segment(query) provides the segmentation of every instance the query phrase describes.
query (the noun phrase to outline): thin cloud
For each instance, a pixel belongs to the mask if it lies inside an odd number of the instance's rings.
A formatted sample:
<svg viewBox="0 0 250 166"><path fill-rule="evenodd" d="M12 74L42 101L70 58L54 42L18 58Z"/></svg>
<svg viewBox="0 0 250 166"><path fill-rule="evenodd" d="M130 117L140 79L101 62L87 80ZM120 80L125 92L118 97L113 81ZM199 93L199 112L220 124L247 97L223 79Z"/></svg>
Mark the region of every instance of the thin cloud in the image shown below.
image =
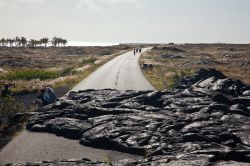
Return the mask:
<svg viewBox="0 0 250 166"><path fill-rule="evenodd" d="M20 3L24 3L35 4L39 4L44 3L47 1L45 0L12 0L12 1Z"/></svg>
<svg viewBox="0 0 250 166"><path fill-rule="evenodd" d="M61 3L64 3L64 1L74 1L72 2L76 3L76 7L78 10L87 11L92 11L96 12L98 11L105 10L103 6L104 4L108 5L125 4L126 4L134 8L143 8L145 7L142 2L144 0L61 0ZM29 7L38 7L43 4L49 3L49 0L0 0L0 6L17 7L21 7L19 6L25 5Z"/></svg>
<svg viewBox="0 0 250 166"><path fill-rule="evenodd" d="M141 0L104 0L102 1L106 1L106 2L115 4L116 3L124 3L131 4L133 7L138 8L142 8L146 7L142 4Z"/></svg>
<svg viewBox="0 0 250 166"><path fill-rule="evenodd" d="M82 10L99 11L103 9L100 4L101 3L110 5L119 4L128 4L135 8L142 8L146 7L140 2L143 0L79 0L77 4L77 9Z"/></svg>
<svg viewBox="0 0 250 166"><path fill-rule="evenodd" d="M30 7L38 7L38 6L47 2L47 0L4 0L0 2L1 7L2 6L17 7L18 7L25 4L26 5Z"/></svg>
<svg viewBox="0 0 250 166"><path fill-rule="evenodd" d="M125 3L130 4L135 8L145 8L145 7L142 2L142 0L107 0L110 1L117 1L117 3Z"/></svg>
<svg viewBox="0 0 250 166"><path fill-rule="evenodd" d="M79 0L79 2L78 2L76 7L78 10L93 11L100 11L101 9L97 4L95 0Z"/></svg>

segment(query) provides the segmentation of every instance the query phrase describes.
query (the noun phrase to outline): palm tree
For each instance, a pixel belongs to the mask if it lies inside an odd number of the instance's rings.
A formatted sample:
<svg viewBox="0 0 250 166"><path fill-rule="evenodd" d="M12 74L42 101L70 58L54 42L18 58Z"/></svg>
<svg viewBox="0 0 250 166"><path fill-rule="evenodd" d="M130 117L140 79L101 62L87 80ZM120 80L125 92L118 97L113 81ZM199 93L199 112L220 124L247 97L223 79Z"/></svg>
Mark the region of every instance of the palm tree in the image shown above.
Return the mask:
<svg viewBox="0 0 250 166"><path fill-rule="evenodd" d="M10 45L12 48L15 42L15 39L10 39Z"/></svg>
<svg viewBox="0 0 250 166"><path fill-rule="evenodd" d="M15 42L15 40L9 38L7 39L6 40L8 45L9 43L9 47L12 47L14 42Z"/></svg>
<svg viewBox="0 0 250 166"><path fill-rule="evenodd" d="M43 45L44 44L45 47L47 47L47 45L49 42L49 38L45 37L45 38L40 39L40 41Z"/></svg>
<svg viewBox="0 0 250 166"><path fill-rule="evenodd" d="M21 37L21 40L20 41L22 45L22 47L25 47L26 46L28 41L27 40L25 37Z"/></svg>
<svg viewBox="0 0 250 166"><path fill-rule="evenodd" d="M65 39L64 40L63 38L62 43L64 46L65 48L65 44L66 45L68 41Z"/></svg>
<svg viewBox="0 0 250 166"><path fill-rule="evenodd" d="M5 46L6 44L6 40L7 39L3 38L0 40L1 46Z"/></svg>
<svg viewBox="0 0 250 166"><path fill-rule="evenodd" d="M29 47L36 47L37 43L38 42L34 39L30 39L29 43L28 41L29 45L28 43Z"/></svg>
<svg viewBox="0 0 250 166"><path fill-rule="evenodd" d="M46 37L44 38L43 39L45 47L47 47L47 46L49 43L49 38Z"/></svg>
<svg viewBox="0 0 250 166"><path fill-rule="evenodd" d="M57 38L59 48L61 45L62 47L62 40L64 39L60 38Z"/></svg>
<svg viewBox="0 0 250 166"><path fill-rule="evenodd" d="M51 44L55 47L57 47L58 43L59 45L59 40L57 39L60 39L54 36L51 41Z"/></svg>
<svg viewBox="0 0 250 166"><path fill-rule="evenodd" d="M41 46L42 44L43 43L39 40L35 40L36 44L36 46Z"/></svg>
<svg viewBox="0 0 250 166"><path fill-rule="evenodd" d="M18 37L16 37L12 40L14 40L15 44L16 47L20 47L21 43L21 39Z"/></svg>
<svg viewBox="0 0 250 166"><path fill-rule="evenodd" d="M9 38L5 39L5 38L0 39L0 46L4 46L13 47L13 45L14 43L16 47L27 47L25 46L33 47L42 46L42 44L46 48L50 41L52 45L52 46L56 47L61 46L65 47L67 45L68 41L65 39L54 36L51 40L51 41L46 37L42 38L39 40L32 39L28 41L25 37L16 37L13 39Z"/></svg>
<svg viewBox="0 0 250 166"><path fill-rule="evenodd" d="M42 45L43 43L43 39L42 37L39 41Z"/></svg>
<svg viewBox="0 0 250 166"><path fill-rule="evenodd" d="M61 43L62 39L61 38L57 38L57 42L59 47L61 46Z"/></svg>
<svg viewBox="0 0 250 166"><path fill-rule="evenodd" d="M9 43L10 39L8 37L6 40L6 45L9 46L9 45L10 41Z"/></svg>

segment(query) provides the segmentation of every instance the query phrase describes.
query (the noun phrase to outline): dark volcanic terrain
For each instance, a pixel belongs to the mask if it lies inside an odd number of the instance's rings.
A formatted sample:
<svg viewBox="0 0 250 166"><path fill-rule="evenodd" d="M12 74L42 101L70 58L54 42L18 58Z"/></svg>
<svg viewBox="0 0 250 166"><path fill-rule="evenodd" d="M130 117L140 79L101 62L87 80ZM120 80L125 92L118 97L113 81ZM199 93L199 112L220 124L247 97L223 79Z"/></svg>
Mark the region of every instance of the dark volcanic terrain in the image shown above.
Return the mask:
<svg viewBox="0 0 250 166"><path fill-rule="evenodd" d="M145 160L126 160L111 163L114 165L206 165L214 165L218 166L227 165L250 165L250 86L238 80L230 79L218 71L211 69L208 70L202 69L192 77L183 78L177 86L169 91L156 92L150 91L127 91L105 90L90 90L75 92L71 92L66 99L51 105L46 106L38 110L30 119L27 125L28 130L36 132L48 132L71 139L75 139L79 140L81 144L92 147L99 148L116 150L144 156ZM110 165L110 163L93 162L85 159L83 160L77 160L36 163L42 165Z"/></svg>

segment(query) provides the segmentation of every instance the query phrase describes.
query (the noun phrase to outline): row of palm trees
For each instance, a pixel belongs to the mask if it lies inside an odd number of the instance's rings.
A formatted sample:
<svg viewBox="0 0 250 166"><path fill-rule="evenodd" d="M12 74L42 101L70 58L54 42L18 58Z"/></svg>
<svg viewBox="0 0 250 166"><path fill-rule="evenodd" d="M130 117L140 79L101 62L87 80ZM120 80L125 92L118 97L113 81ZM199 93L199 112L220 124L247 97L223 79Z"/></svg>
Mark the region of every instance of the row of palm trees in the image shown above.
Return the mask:
<svg viewBox="0 0 250 166"><path fill-rule="evenodd" d="M17 37L13 38L4 38L0 39L0 47L19 47L42 47L40 46L46 47L50 44L55 47L60 47L64 46L65 47L68 41L65 39L57 37L54 37L50 40L49 38L45 37L38 40L32 39L28 40L24 37Z"/></svg>

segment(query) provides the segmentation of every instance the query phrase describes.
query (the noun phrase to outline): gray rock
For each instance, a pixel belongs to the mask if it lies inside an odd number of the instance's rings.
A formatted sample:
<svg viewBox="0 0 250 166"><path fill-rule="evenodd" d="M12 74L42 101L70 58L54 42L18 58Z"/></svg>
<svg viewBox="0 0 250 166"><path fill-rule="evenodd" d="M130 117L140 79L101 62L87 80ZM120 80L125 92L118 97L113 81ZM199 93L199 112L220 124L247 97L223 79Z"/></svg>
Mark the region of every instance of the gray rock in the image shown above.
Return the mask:
<svg viewBox="0 0 250 166"><path fill-rule="evenodd" d="M208 165L212 162L233 160L233 162L250 162L247 156L249 149L250 127L250 96L246 95L246 90L249 86L240 81L227 78L221 73L213 69L208 70L201 70L193 77L183 78L179 84L172 90L163 92L143 91L120 91L107 89L105 90L90 90L75 92L71 92L65 100L42 108L30 118L26 129L38 132L48 132L63 136L72 139L78 139L82 145L98 148L109 149L146 156L145 160L139 161L121 161L112 164L117 165L167 165L200 165ZM244 156L240 156L244 150ZM232 154L236 156L232 158ZM231 153L224 153L230 151Z"/></svg>

